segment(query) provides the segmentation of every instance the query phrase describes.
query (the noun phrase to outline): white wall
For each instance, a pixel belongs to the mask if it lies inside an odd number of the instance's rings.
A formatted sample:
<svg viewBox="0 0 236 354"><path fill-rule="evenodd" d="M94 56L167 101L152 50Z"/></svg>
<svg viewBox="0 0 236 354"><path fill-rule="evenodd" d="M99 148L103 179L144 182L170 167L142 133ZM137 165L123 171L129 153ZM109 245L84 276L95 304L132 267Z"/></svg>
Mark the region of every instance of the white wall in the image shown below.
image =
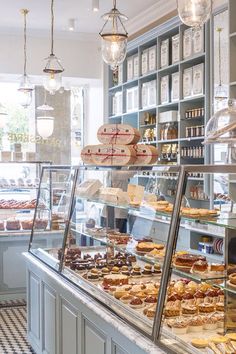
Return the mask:
<svg viewBox="0 0 236 354"><path fill-rule="evenodd" d="M101 60L100 43L97 37L90 35L84 35L84 38L79 39L75 38L69 39L67 38L55 39L54 52L60 58L65 70L64 75L68 77L93 78L101 78ZM22 36L9 34L0 33L1 52L0 59L0 72L7 74L20 74L23 69L23 41ZM49 38L36 36L28 38L28 73L32 75L42 75L42 71L45 64L44 60L48 55L50 51L50 43Z"/></svg>

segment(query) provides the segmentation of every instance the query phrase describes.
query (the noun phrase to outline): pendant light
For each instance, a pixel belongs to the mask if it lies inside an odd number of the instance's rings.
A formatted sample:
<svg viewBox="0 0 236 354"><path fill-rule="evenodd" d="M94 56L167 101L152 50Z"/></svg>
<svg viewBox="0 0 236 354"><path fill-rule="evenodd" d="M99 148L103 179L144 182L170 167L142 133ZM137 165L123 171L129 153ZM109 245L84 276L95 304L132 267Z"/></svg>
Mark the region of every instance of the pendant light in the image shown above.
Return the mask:
<svg viewBox="0 0 236 354"><path fill-rule="evenodd" d="M51 0L51 52L48 58L46 58L47 61L44 70L43 70L45 74L44 87L46 90L50 92L50 94L54 94L60 89L61 85L62 79L61 75L64 70L64 69L61 64L59 59L55 56L54 51L54 0Z"/></svg>
<svg viewBox="0 0 236 354"><path fill-rule="evenodd" d="M222 67L221 62L221 35L223 28L218 27L216 30L218 33L218 56L219 74L219 85L216 87L215 92L215 99L218 103L219 102L226 100L228 97L228 95L226 89L223 87L222 82L222 75L221 71Z"/></svg>
<svg viewBox="0 0 236 354"><path fill-rule="evenodd" d="M205 140L204 143L207 144L215 144L220 143L229 144L236 143L236 99L229 99L227 107L225 107L214 114L208 122L206 126Z"/></svg>
<svg viewBox="0 0 236 354"><path fill-rule="evenodd" d="M114 69L123 62L126 56L127 48L127 44L128 34L124 26L123 21L129 19L125 15L121 14L116 7L116 0L113 0L113 7L110 12L103 15L102 17L105 22L103 27L99 34L102 38L102 55L104 62L111 66L112 69Z"/></svg>
<svg viewBox="0 0 236 354"><path fill-rule="evenodd" d="M22 76L20 80L20 85L18 90L19 94L19 103L25 108L26 108L31 104L32 100L32 95L33 87L27 74L27 44L26 23L26 17L29 12L29 10L25 9L21 9L23 10L19 10L24 17L24 71Z"/></svg>
<svg viewBox="0 0 236 354"><path fill-rule="evenodd" d="M54 116L53 118L50 114L50 112L54 110L54 108L48 105L46 101L46 89L44 92L44 101L43 105L37 107L37 110L41 112L44 112L44 115L38 116L37 119L37 130L39 135L44 139L48 138L49 137L53 134L54 126Z"/></svg>
<svg viewBox="0 0 236 354"><path fill-rule="evenodd" d="M212 0L177 0L177 7L179 16L182 22L188 26L193 27L199 27L203 25L210 17L212 9Z"/></svg>

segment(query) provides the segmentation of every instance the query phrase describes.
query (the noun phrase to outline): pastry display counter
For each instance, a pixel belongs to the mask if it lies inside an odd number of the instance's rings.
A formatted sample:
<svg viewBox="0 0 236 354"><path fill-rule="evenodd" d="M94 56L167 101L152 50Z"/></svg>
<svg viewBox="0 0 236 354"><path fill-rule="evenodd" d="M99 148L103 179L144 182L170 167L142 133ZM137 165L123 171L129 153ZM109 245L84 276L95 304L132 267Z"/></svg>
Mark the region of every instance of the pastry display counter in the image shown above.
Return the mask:
<svg viewBox="0 0 236 354"><path fill-rule="evenodd" d="M39 247L37 240L37 229L32 232L28 258L34 256L48 266L60 281L73 287L73 293L81 292L90 298L94 306L102 306L124 322L142 336L155 343L156 347L168 352L179 353L205 353L212 348L218 350L223 346L225 350L233 350L234 342L229 339L235 331L234 317L229 314L234 313L234 286L236 267L233 251L234 237L236 226L236 217L234 205L235 196L229 193L225 187L223 192L219 173L227 179L229 174L236 174L236 166L231 166L168 166L107 168L85 167L75 168L71 181L71 194L68 200L64 236L59 247ZM193 173L203 173L203 178L212 180L212 191L205 191L210 202L204 207L196 208L184 197ZM176 198L170 199L166 192L167 179L162 176L169 173L178 178L176 189ZM228 195L223 209L219 210L216 196L219 192ZM149 173L148 184L136 176L140 171ZM52 167L44 169L42 176L50 174L51 168L56 175L57 168ZM40 193L37 204L42 205ZM32 296L29 288L28 297Z"/></svg>

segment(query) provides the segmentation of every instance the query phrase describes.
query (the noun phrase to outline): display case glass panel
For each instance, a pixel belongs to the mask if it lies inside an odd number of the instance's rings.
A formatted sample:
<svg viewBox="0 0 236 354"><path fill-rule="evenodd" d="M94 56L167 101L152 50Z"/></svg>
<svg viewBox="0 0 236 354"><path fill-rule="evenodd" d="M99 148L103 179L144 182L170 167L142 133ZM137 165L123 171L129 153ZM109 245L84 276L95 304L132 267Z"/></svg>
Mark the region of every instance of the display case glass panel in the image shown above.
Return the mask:
<svg viewBox="0 0 236 354"><path fill-rule="evenodd" d="M52 166L48 167L43 167L40 181L40 185L34 217L30 243L29 247L29 251L51 266L57 269L59 268L58 256L60 259L60 254L58 255L57 250L62 247L65 230L67 225L71 199L71 193L73 185L73 181L75 176L75 168L68 166ZM51 238L51 247L46 246L45 237Z"/></svg>
<svg viewBox="0 0 236 354"><path fill-rule="evenodd" d="M159 295L158 304L163 309L156 324L161 322L160 343L175 353L186 353L203 353L215 348L215 352L235 351L234 345L229 338L230 334L236 330L236 324L234 315L236 307L234 281L236 274L235 245L236 219L236 189L232 188L231 180L235 179L236 166L215 166L195 167L187 166L183 169L184 173L183 181L178 192L179 203L175 206L177 215L175 215L176 231L171 234L167 244L168 253L165 260L164 269ZM190 176L197 172L202 174L202 180L196 185ZM183 242L183 228L191 231L189 236L188 247Z"/></svg>

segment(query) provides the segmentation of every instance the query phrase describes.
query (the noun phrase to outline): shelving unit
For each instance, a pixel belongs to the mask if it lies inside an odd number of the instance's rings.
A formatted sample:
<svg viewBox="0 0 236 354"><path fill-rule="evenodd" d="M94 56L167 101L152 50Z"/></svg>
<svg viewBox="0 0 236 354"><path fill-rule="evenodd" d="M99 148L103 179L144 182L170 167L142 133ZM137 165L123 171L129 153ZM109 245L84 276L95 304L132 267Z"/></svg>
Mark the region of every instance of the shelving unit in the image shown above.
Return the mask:
<svg viewBox="0 0 236 354"><path fill-rule="evenodd" d="M109 123L124 123L129 124L139 129L143 136L148 129L153 130L154 139L150 139L149 143L158 147L159 153L159 159L158 163L167 164L203 164L210 161L207 157L208 152L204 151L201 158L184 158L181 154L181 149L185 148L202 147L203 135L190 137L186 137L186 128L192 126L194 127L200 125L204 127L209 118L210 105L209 94L210 87L208 77L209 71L210 29L208 24L205 25L204 32L204 45L199 53L193 55L187 58L183 56L183 45L184 31L188 28L181 23L177 17L128 43L128 49L127 58L117 72L120 75L116 81L117 85L114 85L113 78L113 72L109 69ZM190 97L184 98L183 93L183 85L182 83L184 70L199 64L204 64L204 89L202 94ZM174 140L170 139L160 140L160 134L162 126L166 123L160 123L160 113L169 111L174 110L178 112L176 123L178 130L178 135ZM149 107L143 106L142 89L143 84L149 83L154 80L156 81L155 89L156 89L155 103ZM127 106L129 102L127 100L127 90L138 86L138 102L134 108L133 112L127 112ZM161 104L160 89L161 78L169 74L169 79L168 102ZM171 102L171 75L175 73L179 73L179 99ZM172 37L179 34L179 61L172 63ZM164 40L169 40L168 49L168 65L161 68L161 45ZM205 113L204 115L185 120L185 111L197 108L203 108ZM115 115L113 113L113 96L118 92L120 92L122 111ZM178 144L171 147L178 154L176 158L162 156L162 152L167 147L163 144ZM142 75L142 66L149 67L148 56L153 55L155 62L152 66L153 70ZM146 114L154 115L157 118L154 124L145 123L145 118ZM132 62L133 56L138 57L138 67L134 66L137 60ZM134 79L131 74L132 70L139 74ZM147 64L142 58L142 53L146 53ZM151 48L151 53L147 51Z"/></svg>

